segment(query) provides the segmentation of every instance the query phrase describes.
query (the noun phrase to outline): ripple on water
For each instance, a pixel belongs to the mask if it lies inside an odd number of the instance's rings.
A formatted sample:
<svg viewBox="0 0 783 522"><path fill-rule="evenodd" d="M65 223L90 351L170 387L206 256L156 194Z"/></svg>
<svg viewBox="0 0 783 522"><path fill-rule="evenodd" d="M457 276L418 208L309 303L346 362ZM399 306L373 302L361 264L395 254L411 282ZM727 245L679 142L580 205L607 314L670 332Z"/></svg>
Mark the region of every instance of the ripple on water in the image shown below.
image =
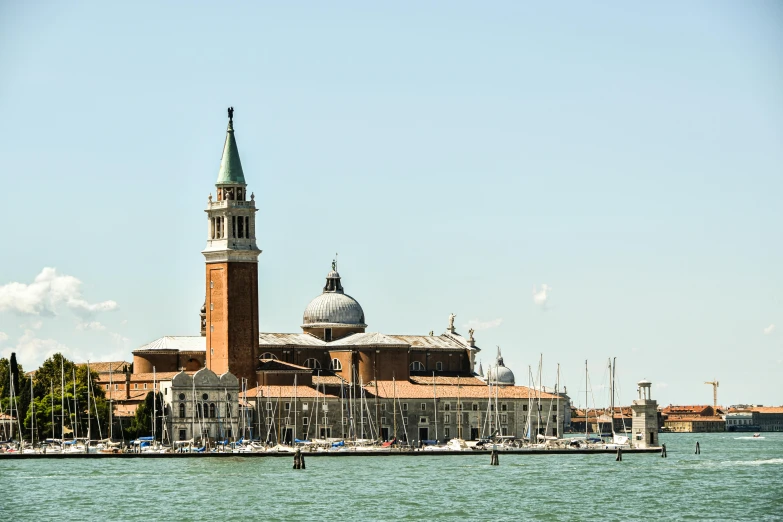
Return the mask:
<svg viewBox="0 0 783 522"><path fill-rule="evenodd" d="M45 460L0 459L0 478L5 490L0 501L0 512L18 520L67 518L72 519L142 520L181 519L344 520L486 520L491 518L506 520L542 519L551 520L618 519L670 518L676 505L676 518L697 520L722 519L742 512L743 518L764 520L780 516L783 509L783 434L769 433L760 445L736 439L732 434L693 435L663 434L670 458L662 459L657 454L625 455L623 462L614 462L614 455L500 455L500 466L489 466L488 455L405 457L375 457L307 458L308 470L294 471L288 458ZM693 454L697 439L702 447L702 455ZM708 492L709 502L695 502ZM5 484L22 484L8 489Z"/></svg>

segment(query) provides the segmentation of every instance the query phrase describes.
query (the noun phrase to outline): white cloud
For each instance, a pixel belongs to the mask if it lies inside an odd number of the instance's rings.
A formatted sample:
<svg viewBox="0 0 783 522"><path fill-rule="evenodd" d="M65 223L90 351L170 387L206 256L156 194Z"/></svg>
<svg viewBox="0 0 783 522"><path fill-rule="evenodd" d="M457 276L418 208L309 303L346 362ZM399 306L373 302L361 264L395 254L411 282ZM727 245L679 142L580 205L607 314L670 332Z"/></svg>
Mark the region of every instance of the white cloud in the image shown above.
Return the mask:
<svg viewBox="0 0 783 522"><path fill-rule="evenodd" d="M466 322L463 326L467 329L473 329L476 331L480 331L498 327L503 321L502 317L497 319L486 321L480 321L476 319L472 319Z"/></svg>
<svg viewBox="0 0 783 522"><path fill-rule="evenodd" d="M769 335L774 332L776 328L775 324L770 324L769 326L763 329L763 333L766 335Z"/></svg>
<svg viewBox="0 0 783 522"><path fill-rule="evenodd" d="M109 300L92 304L86 301L82 297L80 289L82 282L73 276L58 274L55 268L46 267L35 278L32 284L13 282L0 286L0 311L11 311L22 315L49 316L56 315L57 306L63 303L75 313L85 318L92 316L97 312L117 310L118 306L115 301Z"/></svg>
<svg viewBox="0 0 783 522"><path fill-rule="evenodd" d="M542 308L547 308L548 298L549 300L549 294L553 288L546 284L542 284L540 289L534 286L533 291L533 302Z"/></svg>
<svg viewBox="0 0 783 522"><path fill-rule="evenodd" d="M117 344L124 344L130 341L130 339L119 334L118 333L110 332L109 334Z"/></svg>
<svg viewBox="0 0 783 522"><path fill-rule="evenodd" d="M77 324L77 330L84 330L101 331L107 328L101 323L97 321L92 321L90 322L85 322Z"/></svg>
<svg viewBox="0 0 783 522"><path fill-rule="evenodd" d="M3 357L10 357L11 352L16 352L18 359L26 369L31 369L39 367L46 359L58 352L64 354L67 358L72 358L72 352L68 347L53 339L45 339L37 338L32 330L26 330L22 336L18 340L15 348L8 348L2 351Z"/></svg>
<svg viewBox="0 0 783 522"><path fill-rule="evenodd" d="M0 332L0 342L2 342L8 339L9 337L6 333L2 332Z"/></svg>
<svg viewBox="0 0 783 522"><path fill-rule="evenodd" d="M657 388L664 389L669 387L668 383L664 382L658 382L660 383L655 383L655 387Z"/></svg>

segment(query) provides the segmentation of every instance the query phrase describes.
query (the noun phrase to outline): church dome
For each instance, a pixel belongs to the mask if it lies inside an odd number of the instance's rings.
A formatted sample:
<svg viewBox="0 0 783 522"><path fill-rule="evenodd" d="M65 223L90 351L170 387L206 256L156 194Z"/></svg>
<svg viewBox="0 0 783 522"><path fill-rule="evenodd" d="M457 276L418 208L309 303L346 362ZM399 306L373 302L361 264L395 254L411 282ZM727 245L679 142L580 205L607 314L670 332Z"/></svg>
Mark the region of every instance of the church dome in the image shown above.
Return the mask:
<svg viewBox="0 0 783 522"><path fill-rule="evenodd" d="M490 384L502 386L511 386L515 385L515 378L513 373L509 368L505 367L499 346L498 349L495 365L489 368L486 379Z"/></svg>
<svg viewBox="0 0 783 522"><path fill-rule="evenodd" d="M340 276L333 263L332 271L329 272L323 293L311 301L304 310L302 328L347 327L357 327L366 328L364 312L360 304L352 297L344 293L340 280Z"/></svg>
<svg viewBox="0 0 783 522"><path fill-rule="evenodd" d="M487 373L487 380L494 385L515 385L515 378L513 372L508 368L504 366L492 366Z"/></svg>

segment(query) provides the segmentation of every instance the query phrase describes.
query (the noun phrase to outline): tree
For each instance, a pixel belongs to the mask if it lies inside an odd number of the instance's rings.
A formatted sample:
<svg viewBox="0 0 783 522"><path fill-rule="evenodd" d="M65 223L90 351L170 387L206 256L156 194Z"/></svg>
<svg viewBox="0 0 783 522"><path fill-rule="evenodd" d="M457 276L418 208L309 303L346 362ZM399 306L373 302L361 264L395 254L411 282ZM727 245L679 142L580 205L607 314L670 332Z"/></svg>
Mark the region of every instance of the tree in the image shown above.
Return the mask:
<svg viewBox="0 0 783 522"><path fill-rule="evenodd" d="M35 373L33 380L34 396L34 409L30 411L30 381L25 385L26 392L20 393L20 415L24 420L24 428L28 437L33 424L33 415L35 419L35 438L40 440L47 437L62 438L80 436L94 438L108 436L109 403L105 398L104 390L94 382L98 379L98 374L93 371L88 372L86 364L76 364L57 353L45 361ZM90 413L87 412L89 391ZM26 399L23 410L21 402ZM65 406L64 412L62 408L63 402Z"/></svg>
<svg viewBox="0 0 783 522"><path fill-rule="evenodd" d="M144 402L138 405L130 427L126 431L131 438L136 438L144 436L152 436L153 396L154 392L150 391L146 396ZM158 393L155 399L156 417L156 436L160 436L162 432L162 416L163 398L162 394Z"/></svg>

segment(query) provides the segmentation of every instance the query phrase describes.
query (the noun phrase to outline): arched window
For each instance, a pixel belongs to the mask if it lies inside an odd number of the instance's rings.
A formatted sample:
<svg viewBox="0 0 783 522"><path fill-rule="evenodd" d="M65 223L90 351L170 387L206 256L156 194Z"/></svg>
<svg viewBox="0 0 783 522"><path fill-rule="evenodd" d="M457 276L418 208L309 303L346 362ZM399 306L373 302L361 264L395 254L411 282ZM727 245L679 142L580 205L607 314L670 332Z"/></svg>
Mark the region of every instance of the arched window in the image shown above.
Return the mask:
<svg viewBox="0 0 783 522"><path fill-rule="evenodd" d="M269 352L265 352L260 356L260 360L264 361L267 360L278 360L278 357L273 354Z"/></svg>
<svg viewBox="0 0 783 522"><path fill-rule="evenodd" d="M209 407L210 416L211 418L215 418L216 416L215 408L215 404L213 403L211 403Z"/></svg>
<svg viewBox="0 0 783 522"><path fill-rule="evenodd" d="M184 403L180 403L179 406L179 417L183 418L186 416L185 413L186 412L185 405Z"/></svg>
<svg viewBox="0 0 783 522"><path fill-rule="evenodd" d="M231 417L231 405L232 404L228 403L226 405L226 417L229 418Z"/></svg>
<svg viewBox="0 0 783 522"><path fill-rule="evenodd" d="M413 361L410 365L410 370L413 371L424 371L425 369L424 365L421 362L417 361Z"/></svg>
<svg viewBox="0 0 783 522"><path fill-rule="evenodd" d="M204 418L206 418L210 417L209 412L209 407L208 403L204 403L203 406L203 414Z"/></svg>
<svg viewBox="0 0 783 522"><path fill-rule="evenodd" d="M304 362L304 366L308 368L315 369L320 369L321 367L320 363L317 359L313 358L309 358Z"/></svg>
<svg viewBox="0 0 783 522"><path fill-rule="evenodd" d="M336 358L333 358L331 362L330 369L336 371L338 371L342 370L342 366L340 360Z"/></svg>
<svg viewBox="0 0 783 522"><path fill-rule="evenodd" d="M436 371L442 371L443 369L443 364L441 361L437 361L439 362L436 362Z"/></svg>
<svg viewBox="0 0 783 522"><path fill-rule="evenodd" d="M199 418L203 418L202 411L201 403L197 403L197 417Z"/></svg>

